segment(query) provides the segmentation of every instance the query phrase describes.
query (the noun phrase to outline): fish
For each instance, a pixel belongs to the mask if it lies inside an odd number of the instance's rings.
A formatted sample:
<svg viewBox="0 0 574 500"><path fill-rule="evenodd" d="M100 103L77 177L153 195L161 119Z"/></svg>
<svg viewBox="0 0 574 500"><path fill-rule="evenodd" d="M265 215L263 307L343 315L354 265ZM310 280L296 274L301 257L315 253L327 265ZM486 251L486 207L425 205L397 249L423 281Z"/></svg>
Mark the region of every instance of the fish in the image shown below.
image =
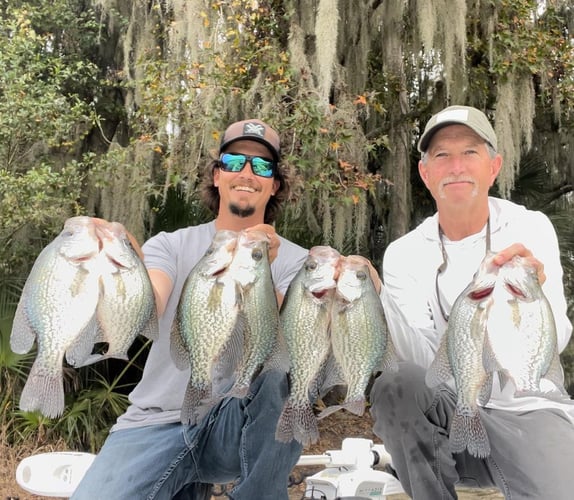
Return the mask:
<svg viewBox="0 0 574 500"><path fill-rule="evenodd" d="M237 370L234 384L225 396L243 398L247 393L250 385L253 380L264 368L266 362L274 350L276 344L279 327L279 308L272 278L269 257L269 246L270 240L266 233L261 231L241 231L238 237L234 257L228 269L227 276L235 282L241 295L240 304L244 327L244 335L243 358Z"/></svg>
<svg viewBox="0 0 574 500"><path fill-rule="evenodd" d="M219 388L226 377L217 372L222 365L230 372L243 361L243 352L245 323L241 315L241 295L236 281L231 279L227 271L234 257L239 234L235 231L219 230L215 235L207 251L192 269L184 282L171 330L170 343L170 353L176 367L181 370L190 369L190 375L181 409L181 422L185 424L196 424L203 418L209 409L216 401L215 394L223 391ZM225 357L225 362L220 361L221 356Z"/></svg>
<svg viewBox="0 0 574 500"><path fill-rule="evenodd" d="M533 395L560 399L560 395L568 396L564 386L564 377L559 358L556 327L552 310L539 282L536 268L521 256L516 256L501 266L497 283L493 292L493 304L490 309L487 327L488 354L486 363L489 370L498 371L503 388L510 379L514 385L516 398ZM541 391L540 382L542 378L546 378L554 383L558 390L553 393Z"/></svg>
<svg viewBox="0 0 574 500"><path fill-rule="evenodd" d="M63 383L63 356L73 366L78 366L91 355L96 333L96 309L99 297L98 262L100 243L95 226L90 217L79 216L68 219L59 235L42 250L36 259L24 285L14 318L10 339L11 350L19 355L31 351L35 340L37 344L37 354L20 397L19 406L22 411L38 411L50 418L58 417L65 410L65 399Z"/></svg>
<svg viewBox="0 0 574 500"><path fill-rule="evenodd" d="M484 458L490 455L490 443L478 409L478 403L485 405L490 398L492 386L492 372L485 369L483 358L485 351L486 332L489 309L492 305L492 296L499 269L493 261L494 253L488 251L471 282L459 295L453 305L446 330L440 342L436 355L426 373L425 382L431 388L454 379L457 396L457 401L451 424L449 435L449 447L455 454L466 450L474 456Z"/></svg>
<svg viewBox="0 0 574 500"><path fill-rule="evenodd" d="M335 293L331 324L331 340L336 370L343 385L347 387L345 399L341 404L328 407L319 414L319 420L342 408L359 416L363 415L366 404L366 389L372 375L378 372L382 374L396 372L398 368L396 352L387 326L382 303L371 278L368 265L362 257L350 255L341 259L339 274Z"/></svg>
<svg viewBox="0 0 574 500"><path fill-rule="evenodd" d="M93 354L80 366L85 366L109 358L128 360L128 350L139 334L153 341L159 337L157 310L153 288L146 267L129 240L125 227L121 223L112 222L105 225L101 224L97 225L97 233L101 244L99 274L100 272L100 295L96 311L98 330L97 342L106 342L108 346L105 354Z"/></svg>
<svg viewBox="0 0 574 500"><path fill-rule="evenodd" d="M288 287L280 311L280 327L279 334L288 356L288 365L289 395L284 405L277 424L275 436L278 441L289 442L295 439L305 446L317 442L319 438L319 434L317 418L313 410L312 401L319 393L325 381L325 369L331 353L330 328L331 312L336 285L336 275L341 256L339 252L329 246L314 246L309 251L308 256Z"/></svg>

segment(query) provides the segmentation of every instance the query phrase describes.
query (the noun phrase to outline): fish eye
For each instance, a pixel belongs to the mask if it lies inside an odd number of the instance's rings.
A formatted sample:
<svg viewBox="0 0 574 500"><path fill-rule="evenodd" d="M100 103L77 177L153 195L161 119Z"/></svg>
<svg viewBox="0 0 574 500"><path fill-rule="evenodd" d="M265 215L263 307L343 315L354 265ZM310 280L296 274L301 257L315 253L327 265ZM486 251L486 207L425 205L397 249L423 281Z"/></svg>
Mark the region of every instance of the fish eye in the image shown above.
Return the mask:
<svg viewBox="0 0 574 500"><path fill-rule="evenodd" d="M318 266L316 261L310 261L305 264L305 268L307 271L311 271L315 270Z"/></svg>
<svg viewBox="0 0 574 500"><path fill-rule="evenodd" d="M252 258L256 261L260 261L263 257L263 252L259 249L254 249L252 252Z"/></svg>
<svg viewBox="0 0 574 500"><path fill-rule="evenodd" d="M366 272L361 270L356 273L357 278L362 281L365 280L366 280L367 276Z"/></svg>

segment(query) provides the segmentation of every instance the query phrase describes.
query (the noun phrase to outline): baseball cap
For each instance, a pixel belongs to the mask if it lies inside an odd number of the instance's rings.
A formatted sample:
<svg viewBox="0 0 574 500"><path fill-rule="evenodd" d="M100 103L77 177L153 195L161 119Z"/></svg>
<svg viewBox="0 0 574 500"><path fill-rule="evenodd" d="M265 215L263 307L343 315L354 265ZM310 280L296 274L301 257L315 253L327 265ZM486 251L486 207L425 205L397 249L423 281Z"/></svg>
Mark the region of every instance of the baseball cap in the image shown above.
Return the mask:
<svg viewBox="0 0 574 500"><path fill-rule="evenodd" d="M473 107L455 105L446 108L438 113L432 116L427 123L424 131L418 143L418 149L421 153L426 151L433 135L441 128L448 125L457 124L462 124L468 126L495 149L497 151L497 138L493 128L485 114L481 111Z"/></svg>
<svg viewBox="0 0 574 500"><path fill-rule="evenodd" d="M260 143L264 145L269 149L273 156L275 161L279 161L280 155L280 139L278 133L266 123L257 119L249 119L236 122L228 126L223 135L220 145L219 151L220 153L232 143L241 140L252 140Z"/></svg>

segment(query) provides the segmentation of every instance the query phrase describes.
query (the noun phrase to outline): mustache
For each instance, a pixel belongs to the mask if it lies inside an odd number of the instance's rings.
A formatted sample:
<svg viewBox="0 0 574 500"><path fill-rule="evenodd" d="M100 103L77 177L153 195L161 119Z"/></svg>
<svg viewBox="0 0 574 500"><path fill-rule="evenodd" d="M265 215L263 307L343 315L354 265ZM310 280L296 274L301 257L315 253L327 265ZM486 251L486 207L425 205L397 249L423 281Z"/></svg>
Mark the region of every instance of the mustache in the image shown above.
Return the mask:
<svg viewBox="0 0 574 500"><path fill-rule="evenodd" d="M440 183L439 187L442 188L448 184L452 183L461 182L467 182L472 184L476 184L476 181L470 176L466 175L462 175L460 176L449 176L442 179Z"/></svg>

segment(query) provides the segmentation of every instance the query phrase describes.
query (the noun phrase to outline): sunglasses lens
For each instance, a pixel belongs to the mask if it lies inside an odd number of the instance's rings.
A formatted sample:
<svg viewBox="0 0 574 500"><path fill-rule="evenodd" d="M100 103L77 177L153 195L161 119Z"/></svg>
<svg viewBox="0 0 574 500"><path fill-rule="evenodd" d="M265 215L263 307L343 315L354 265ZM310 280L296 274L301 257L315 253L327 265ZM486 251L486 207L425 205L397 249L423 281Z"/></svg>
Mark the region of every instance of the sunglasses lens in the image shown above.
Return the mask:
<svg viewBox="0 0 574 500"><path fill-rule="evenodd" d="M274 163L271 161L263 158L257 157L251 157L251 163L253 171L256 175L269 178L273 176L274 172Z"/></svg>
<svg viewBox="0 0 574 500"><path fill-rule="evenodd" d="M242 170L245 165L247 159L246 159L245 155L238 155L225 153L220 156L220 160L221 168L226 171L231 172L238 172Z"/></svg>
<svg viewBox="0 0 574 500"><path fill-rule="evenodd" d="M220 155L220 166L224 171L231 172L240 172L244 167L247 161L251 162L251 167L254 174L262 177L269 178L273 177L276 163L271 160L260 157L241 154L235 154L225 153Z"/></svg>

